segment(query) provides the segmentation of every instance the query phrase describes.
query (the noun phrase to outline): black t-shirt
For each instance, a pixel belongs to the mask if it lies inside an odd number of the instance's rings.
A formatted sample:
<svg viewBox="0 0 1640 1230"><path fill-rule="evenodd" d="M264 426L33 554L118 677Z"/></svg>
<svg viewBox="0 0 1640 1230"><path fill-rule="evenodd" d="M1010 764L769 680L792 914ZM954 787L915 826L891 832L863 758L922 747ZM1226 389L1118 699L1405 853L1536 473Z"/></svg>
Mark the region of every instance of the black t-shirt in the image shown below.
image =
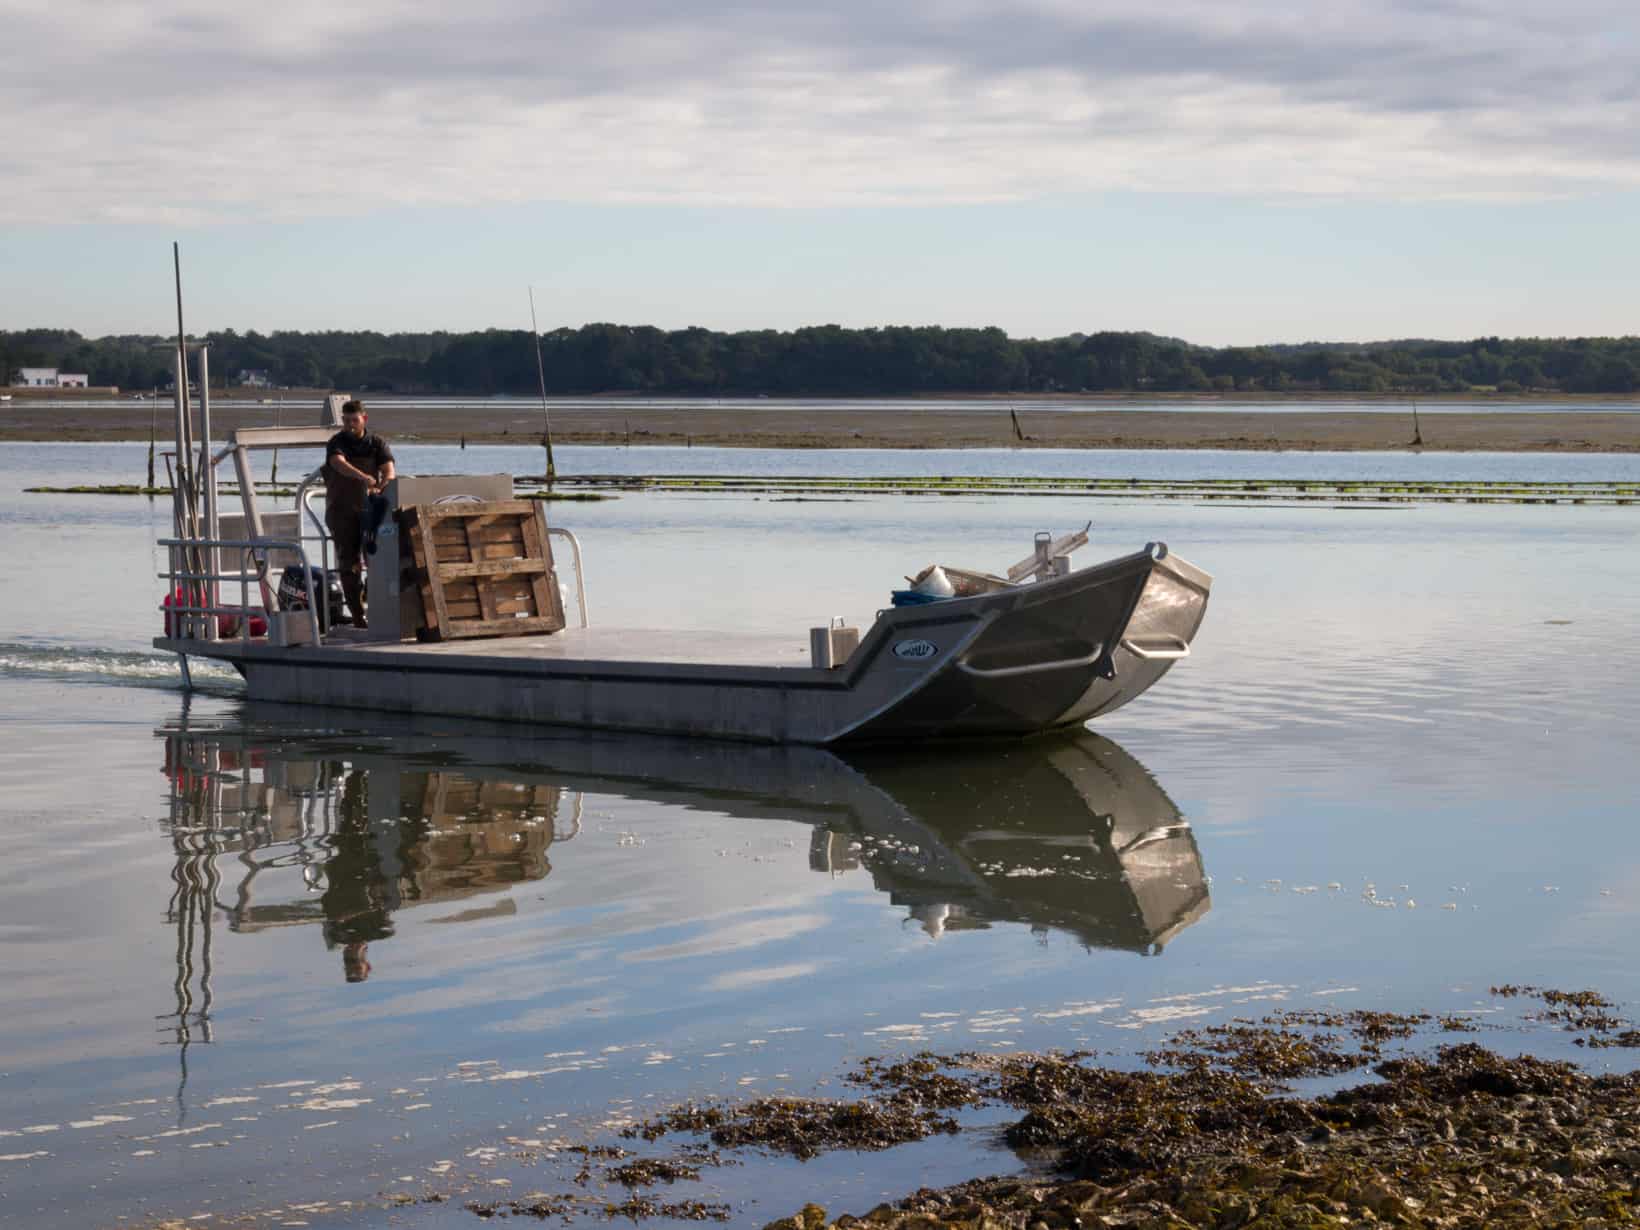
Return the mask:
<svg viewBox="0 0 1640 1230"><path fill-rule="evenodd" d="M366 496L366 487L350 476L340 473L330 464L331 457L340 453L351 465L368 474L377 475L387 463L395 461L392 451L386 441L376 434L368 432L362 437L355 437L344 430L331 437L327 445L325 465L323 469L328 503L345 502L351 506L362 507Z"/></svg>

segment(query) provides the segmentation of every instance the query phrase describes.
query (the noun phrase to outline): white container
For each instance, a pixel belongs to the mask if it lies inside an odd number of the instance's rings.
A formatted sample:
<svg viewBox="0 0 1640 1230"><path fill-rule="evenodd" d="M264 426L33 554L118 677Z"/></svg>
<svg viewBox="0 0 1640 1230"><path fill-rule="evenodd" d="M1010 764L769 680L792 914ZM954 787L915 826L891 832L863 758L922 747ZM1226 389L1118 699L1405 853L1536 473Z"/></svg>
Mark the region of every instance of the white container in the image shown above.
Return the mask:
<svg viewBox="0 0 1640 1230"><path fill-rule="evenodd" d="M273 612L269 617L268 639L271 645L280 648L312 643L312 622L306 610Z"/></svg>
<svg viewBox="0 0 1640 1230"><path fill-rule="evenodd" d="M957 591L942 567L934 565L922 571L914 581L912 587L915 592L941 598L951 598Z"/></svg>
<svg viewBox="0 0 1640 1230"><path fill-rule="evenodd" d="M811 665L816 669L832 669L843 666L860 644L860 629L845 625L841 617L834 617L826 627L812 628L810 632L811 654Z"/></svg>

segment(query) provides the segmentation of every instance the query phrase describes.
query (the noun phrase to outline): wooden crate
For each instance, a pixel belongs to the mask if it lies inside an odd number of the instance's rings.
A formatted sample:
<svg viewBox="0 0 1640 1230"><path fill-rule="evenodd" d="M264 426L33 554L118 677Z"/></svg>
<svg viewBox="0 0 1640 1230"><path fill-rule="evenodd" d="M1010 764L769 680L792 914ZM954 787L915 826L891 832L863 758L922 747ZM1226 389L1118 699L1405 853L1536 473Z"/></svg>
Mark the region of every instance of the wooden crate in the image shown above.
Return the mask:
<svg viewBox="0 0 1640 1230"><path fill-rule="evenodd" d="M431 640L528 635L561 630L566 625L542 509L536 501L508 500L417 505L400 511L401 528L412 553L426 628L417 634Z"/></svg>

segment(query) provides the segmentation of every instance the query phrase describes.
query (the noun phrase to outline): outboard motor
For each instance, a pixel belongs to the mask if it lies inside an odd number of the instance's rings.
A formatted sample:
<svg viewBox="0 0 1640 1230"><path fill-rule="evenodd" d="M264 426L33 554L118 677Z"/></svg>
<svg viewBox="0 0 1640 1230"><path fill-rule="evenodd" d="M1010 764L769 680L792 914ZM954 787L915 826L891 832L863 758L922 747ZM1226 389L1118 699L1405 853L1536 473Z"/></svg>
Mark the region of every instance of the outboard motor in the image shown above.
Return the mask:
<svg viewBox="0 0 1640 1230"><path fill-rule="evenodd" d="M314 593L322 604L321 619L322 629L327 629L341 623L350 622L338 574L334 571L324 572L317 566L309 567ZM277 589L277 601L280 609L286 611L307 610L307 597L301 565L290 565L283 570Z"/></svg>

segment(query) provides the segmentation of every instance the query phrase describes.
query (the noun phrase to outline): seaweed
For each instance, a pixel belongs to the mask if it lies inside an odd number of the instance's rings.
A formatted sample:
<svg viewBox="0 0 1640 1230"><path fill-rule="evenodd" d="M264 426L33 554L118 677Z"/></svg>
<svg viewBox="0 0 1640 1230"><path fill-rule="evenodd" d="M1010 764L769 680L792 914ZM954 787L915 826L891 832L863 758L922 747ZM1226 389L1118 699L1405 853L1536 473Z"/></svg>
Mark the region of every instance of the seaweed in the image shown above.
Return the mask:
<svg viewBox="0 0 1640 1230"><path fill-rule="evenodd" d="M684 1106L625 1130L624 1135L652 1140L673 1132L706 1133L719 1148L751 1147L807 1159L833 1149L881 1150L936 1134L953 1134L959 1130L955 1120L902 1099L864 1100L851 1102L795 1098L763 1098L737 1108Z"/></svg>

